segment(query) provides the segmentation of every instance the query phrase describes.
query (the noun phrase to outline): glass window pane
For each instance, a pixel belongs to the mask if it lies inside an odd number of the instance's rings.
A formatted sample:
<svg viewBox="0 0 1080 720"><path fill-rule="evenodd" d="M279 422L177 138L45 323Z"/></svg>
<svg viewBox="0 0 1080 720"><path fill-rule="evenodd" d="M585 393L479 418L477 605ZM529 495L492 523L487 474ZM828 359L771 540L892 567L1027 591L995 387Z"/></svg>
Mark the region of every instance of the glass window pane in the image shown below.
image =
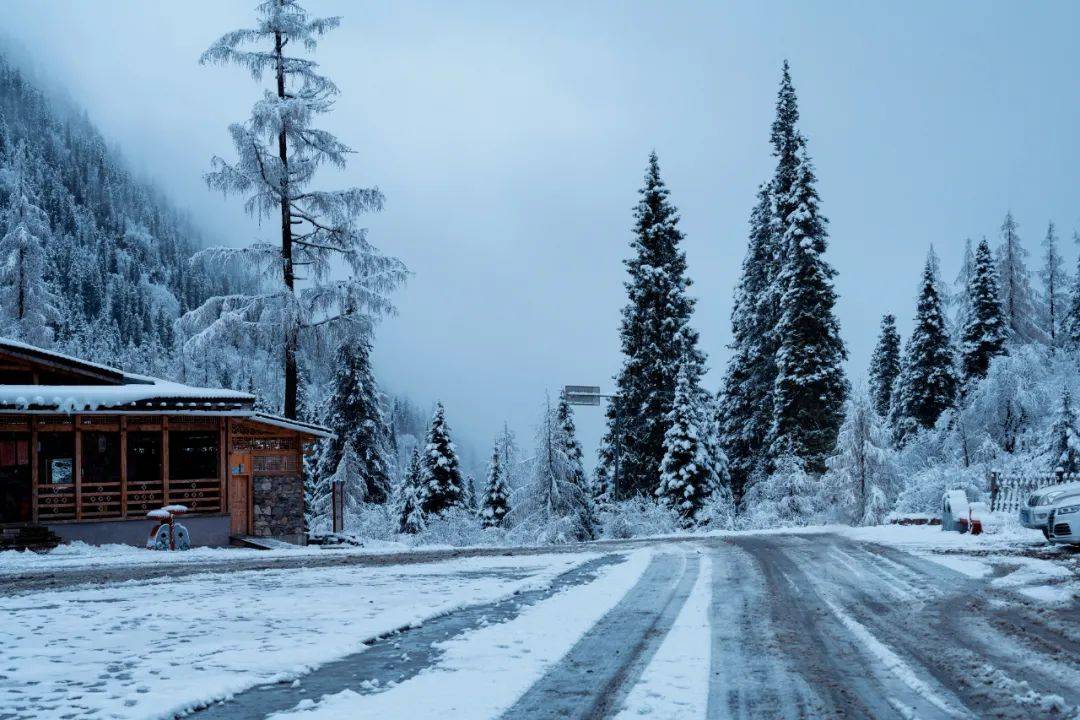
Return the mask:
<svg viewBox="0 0 1080 720"><path fill-rule="evenodd" d="M212 431L169 431L169 479L183 480L206 479L217 478L219 474L218 457L219 433Z"/></svg>

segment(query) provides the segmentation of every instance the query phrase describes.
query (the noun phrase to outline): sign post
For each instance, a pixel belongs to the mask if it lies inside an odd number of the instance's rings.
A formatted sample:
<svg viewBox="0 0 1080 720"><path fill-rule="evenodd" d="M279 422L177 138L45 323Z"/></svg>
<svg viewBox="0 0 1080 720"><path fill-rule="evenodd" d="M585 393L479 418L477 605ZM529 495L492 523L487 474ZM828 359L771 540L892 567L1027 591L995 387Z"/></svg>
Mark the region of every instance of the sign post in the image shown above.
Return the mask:
<svg viewBox="0 0 1080 720"><path fill-rule="evenodd" d="M601 399L610 399L616 396L606 394L602 394L599 386L571 385L566 385L563 390L563 396L570 405L601 406ZM622 428L621 406L617 401L614 405L615 414L613 431L614 439L613 498L619 498Z"/></svg>

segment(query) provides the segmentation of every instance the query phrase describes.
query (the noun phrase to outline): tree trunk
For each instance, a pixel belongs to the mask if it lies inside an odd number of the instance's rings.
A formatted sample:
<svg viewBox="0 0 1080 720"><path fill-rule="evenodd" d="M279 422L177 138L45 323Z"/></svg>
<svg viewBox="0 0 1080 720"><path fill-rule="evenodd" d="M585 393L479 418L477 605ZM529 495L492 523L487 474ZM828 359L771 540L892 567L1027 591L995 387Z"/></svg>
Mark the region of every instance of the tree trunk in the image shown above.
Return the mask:
<svg viewBox="0 0 1080 720"><path fill-rule="evenodd" d="M292 250L292 240L288 167L288 152L286 134L284 128L278 133L278 150L283 172L281 180L281 252L284 284L290 305L293 301L295 283ZM284 416L296 419L298 381L298 368L297 364L298 336L297 318L293 317L291 307L283 319L285 340L284 355ZM285 76L283 64L283 43L281 33L277 32L275 36L276 72L278 99L285 99Z"/></svg>

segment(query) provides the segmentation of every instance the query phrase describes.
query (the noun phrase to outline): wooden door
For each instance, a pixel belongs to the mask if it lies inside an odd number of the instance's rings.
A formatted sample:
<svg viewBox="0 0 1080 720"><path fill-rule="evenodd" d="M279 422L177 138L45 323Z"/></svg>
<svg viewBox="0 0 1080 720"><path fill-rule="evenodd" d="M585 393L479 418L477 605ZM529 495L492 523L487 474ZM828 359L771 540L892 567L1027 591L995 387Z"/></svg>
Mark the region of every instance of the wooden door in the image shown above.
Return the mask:
<svg viewBox="0 0 1080 720"><path fill-rule="evenodd" d="M250 455L233 453L230 457L228 499L229 512L231 517L230 532L234 535L250 535L250 510L251 470Z"/></svg>

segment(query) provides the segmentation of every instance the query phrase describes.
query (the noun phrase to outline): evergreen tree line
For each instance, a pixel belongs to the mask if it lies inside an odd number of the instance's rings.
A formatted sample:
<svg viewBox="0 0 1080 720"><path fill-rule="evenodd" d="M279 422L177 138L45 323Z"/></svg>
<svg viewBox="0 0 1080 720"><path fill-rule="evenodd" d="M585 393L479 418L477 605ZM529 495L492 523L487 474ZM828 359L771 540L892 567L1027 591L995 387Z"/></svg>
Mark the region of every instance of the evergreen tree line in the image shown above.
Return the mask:
<svg viewBox="0 0 1080 720"><path fill-rule="evenodd" d="M827 220L821 212L814 167L798 124L799 112L789 69L785 62L769 141L777 164L772 177L760 187L751 216L749 245L734 299L732 356L719 391L715 396L701 386L707 363L690 322L694 307L677 212L662 181L655 152L651 157L635 215L636 223L626 286L629 302L623 311L620 336L624 360L607 413L608 427L602 443L595 485L599 499L621 500L638 495L654 496L677 514L685 528L711 521L729 523L736 501L747 499L749 489L785 465L809 476L823 473L840 431L848 389L842 367L846 354L835 316L834 271L826 260Z"/></svg>
<svg viewBox="0 0 1080 720"><path fill-rule="evenodd" d="M525 477L515 470L524 464L512 433L506 427L493 444L487 475L480 489L462 470L458 447L454 442L443 404L436 403L430 422L421 431L417 424L416 409L409 402L396 398L387 410L371 369L369 340L357 340L343 344L337 349L332 390L324 403L310 404L302 392L300 408L305 417L335 429L335 437L320 441L315 458L308 469L306 493L308 529L322 533L329 527L333 483L342 483L345 515L349 525L372 506L383 506L391 517L396 533L421 534L434 520L504 530L515 528L536 542L591 540L598 535L595 507L570 406L563 397L553 406L547 402L538 428L536 450ZM402 463L393 447L418 432L423 439L411 447Z"/></svg>
<svg viewBox="0 0 1080 720"><path fill-rule="evenodd" d="M964 431L962 414L972 406L996 359L1029 347L1064 354L1080 351L1080 271L1070 280L1061 257L1055 225L1050 221L1043 243L1042 267L1037 274L1041 281L1036 289L1015 220L1010 211L1003 220L996 250L984 236L974 247L967 241L961 269L951 294L941 280L936 254L931 247L921 278L912 333L902 351L893 315L885 315L868 374L875 413L887 420L893 446L901 449L920 433L945 425ZM1078 471L1071 439L1077 434L1069 387L1060 387L1057 418L1043 447L1047 471L1062 466L1069 474ZM1030 423L1021 409L1014 412L1006 404L1011 429L1000 448L1009 454L1021 449L1016 442ZM965 442L964 462L972 462Z"/></svg>

